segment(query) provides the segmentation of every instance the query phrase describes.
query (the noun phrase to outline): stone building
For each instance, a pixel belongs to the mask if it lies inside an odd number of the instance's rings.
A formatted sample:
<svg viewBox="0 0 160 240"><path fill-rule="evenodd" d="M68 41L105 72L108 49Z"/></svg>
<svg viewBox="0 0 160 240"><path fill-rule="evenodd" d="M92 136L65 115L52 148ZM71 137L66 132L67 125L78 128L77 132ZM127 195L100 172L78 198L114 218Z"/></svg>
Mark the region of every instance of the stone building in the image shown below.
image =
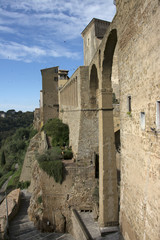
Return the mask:
<svg viewBox="0 0 160 240"><path fill-rule="evenodd" d="M63 87L63 86L68 80L68 70L59 70L59 66L55 67L44 69L41 70L42 78L42 89L40 93L40 112L41 126L47 122L47 120L51 119L52 118L58 118L59 114L59 106L58 93L58 89Z"/></svg>
<svg viewBox="0 0 160 240"><path fill-rule="evenodd" d="M93 19L82 33L84 41L84 66L80 66L71 77L69 81L59 90L59 113L62 120L69 125L70 131L70 141L77 163L82 164L86 163L87 168L92 164L96 169L96 155L99 155L99 224L103 227L116 225L119 222L122 233L125 240L160 240L160 202L159 198L160 180L160 96L160 49L159 45L160 39L160 0L116 0L116 5L117 11L112 23L99 20ZM120 207L120 214L118 214L117 171L116 165L115 134L119 129L118 112L120 112L121 164L120 168L121 172ZM113 92L116 93L116 97L120 104L120 111L113 104L112 98ZM98 35L97 26L100 26L100 34L102 29L103 34Z"/></svg>
<svg viewBox="0 0 160 240"><path fill-rule="evenodd" d="M159 58L160 52L159 42L160 38L160 4L158 0L130 1L116 0L117 12L113 22L109 25L99 46L93 54L89 51L84 52L85 58L85 66L79 68L72 76L70 82L71 89L77 89L77 100L73 103L77 105L69 104L64 105L63 99L68 86L60 91L61 98L60 108L68 110L67 114L63 111L63 120L67 122L67 117L69 118L69 110L78 109L77 101L81 106L81 113L75 112L81 115L82 128L86 125L86 130L80 137L77 130L77 150L80 146L80 142L84 140L86 145L85 153L87 157L91 158L87 153L93 146L92 152L99 151L100 171L100 210L100 217L99 221L101 225L106 226L112 222L116 222L117 202L116 198L115 168L114 164L115 158L113 139L112 110L113 109L111 99L113 86L111 80L112 72L114 68L113 64L116 55L118 66L117 71L120 84L120 121L121 143L121 186L120 209L120 225L125 240L160 239L160 210L159 191L160 187L159 174L159 164L160 156L159 147L160 141L159 137L160 121L160 77L159 70L160 62ZM94 131L98 131L95 134L94 143L88 142ZM86 49L88 38L84 38L84 49ZM87 83L88 87L83 87L82 82L88 79ZM92 26L95 20L89 24L91 31L90 35L92 36ZM76 81L81 74L81 81ZM113 208L116 212L113 218ZM99 140L97 134L99 131ZM98 111L94 111L96 107ZM99 146L98 150L95 149Z"/></svg>

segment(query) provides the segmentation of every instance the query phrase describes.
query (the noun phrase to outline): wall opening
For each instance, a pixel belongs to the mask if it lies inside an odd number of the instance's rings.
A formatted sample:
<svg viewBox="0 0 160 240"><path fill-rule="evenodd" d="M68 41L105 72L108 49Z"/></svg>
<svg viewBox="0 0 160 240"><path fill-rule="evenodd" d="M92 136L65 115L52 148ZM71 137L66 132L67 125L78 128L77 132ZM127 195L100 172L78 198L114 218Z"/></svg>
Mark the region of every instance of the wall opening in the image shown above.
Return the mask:
<svg viewBox="0 0 160 240"><path fill-rule="evenodd" d="M97 154L95 154L95 178L99 179L99 155Z"/></svg>
<svg viewBox="0 0 160 240"><path fill-rule="evenodd" d="M141 112L140 115L140 121L141 129L144 130L145 130L145 112Z"/></svg>
<svg viewBox="0 0 160 240"><path fill-rule="evenodd" d="M156 123L157 129L160 129L160 101L157 101L156 106Z"/></svg>
<svg viewBox="0 0 160 240"><path fill-rule="evenodd" d="M101 50L99 50L99 68L101 68Z"/></svg>
<svg viewBox="0 0 160 240"><path fill-rule="evenodd" d="M96 94L97 96L98 82L99 82L98 79L97 69L95 65L95 63L92 67L90 77L90 99L91 107L93 108L97 108L97 98Z"/></svg>
<svg viewBox="0 0 160 240"><path fill-rule="evenodd" d="M131 110L131 96L128 96L127 99L127 104L128 112L131 112L132 108Z"/></svg>

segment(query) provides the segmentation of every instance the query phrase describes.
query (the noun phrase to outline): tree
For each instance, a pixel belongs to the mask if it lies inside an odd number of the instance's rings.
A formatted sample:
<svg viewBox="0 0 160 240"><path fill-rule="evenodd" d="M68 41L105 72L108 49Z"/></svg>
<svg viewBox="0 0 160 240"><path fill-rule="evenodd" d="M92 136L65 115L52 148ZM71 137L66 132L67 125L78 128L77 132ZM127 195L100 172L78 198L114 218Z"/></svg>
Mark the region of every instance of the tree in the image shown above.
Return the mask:
<svg viewBox="0 0 160 240"><path fill-rule="evenodd" d="M5 154L3 150L1 157L1 165L5 165L6 163Z"/></svg>

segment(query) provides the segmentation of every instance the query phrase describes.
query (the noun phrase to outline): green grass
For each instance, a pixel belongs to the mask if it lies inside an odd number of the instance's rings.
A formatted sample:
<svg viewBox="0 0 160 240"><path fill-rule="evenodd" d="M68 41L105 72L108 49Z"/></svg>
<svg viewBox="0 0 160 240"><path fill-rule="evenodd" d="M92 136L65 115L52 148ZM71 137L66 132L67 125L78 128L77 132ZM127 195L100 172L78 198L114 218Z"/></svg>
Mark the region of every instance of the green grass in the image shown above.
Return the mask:
<svg viewBox="0 0 160 240"><path fill-rule="evenodd" d="M8 189L13 189L17 188L18 185L21 172L21 168L19 168L12 176L8 183L7 188Z"/></svg>
<svg viewBox="0 0 160 240"><path fill-rule="evenodd" d="M0 189L5 182L6 180L7 182L7 180L13 173L13 171L9 171L9 172L3 175L0 179Z"/></svg>

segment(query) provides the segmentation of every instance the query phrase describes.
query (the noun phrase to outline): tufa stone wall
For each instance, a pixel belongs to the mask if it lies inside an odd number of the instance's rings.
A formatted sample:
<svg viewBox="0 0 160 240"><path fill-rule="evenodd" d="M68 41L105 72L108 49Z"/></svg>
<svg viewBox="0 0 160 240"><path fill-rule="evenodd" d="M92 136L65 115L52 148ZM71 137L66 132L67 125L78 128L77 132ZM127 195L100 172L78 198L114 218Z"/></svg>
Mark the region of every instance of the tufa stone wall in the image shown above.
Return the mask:
<svg viewBox="0 0 160 240"><path fill-rule="evenodd" d="M26 153L20 177L20 182L31 181L32 175L32 170L33 164L36 158L37 153L42 153L49 148L48 147L48 146L45 133L43 131L38 133L31 139L31 140ZM32 184L29 188L30 191L32 191Z"/></svg>
<svg viewBox="0 0 160 240"><path fill-rule="evenodd" d="M89 105L89 95L87 94L89 86L88 77L88 67L79 67L73 75L69 81L65 86L60 92L60 117L64 123L68 124L70 131L70 144L74 153L75 157L78 161L91 161L93 158L93 153L97 151L98 145L98 120L97 113L96 109L92 110Z"/></svg>
<svg viewBox="0 0 160 240"><path fill-rule="evenodd" d="M93 165L80 167L72 161L66 160L68 161L64 161L65 167L65 179L62 184L56 183L53 178L48 176L44 171L39 168L37 161L35 161L33 169L32 178L32 182L34 186L31 201L30 200L29 215L30 219L42 230L62 232L72 232L72 220L71 218L72 208L79 210L93 210L97 200L94 196L95 189L97 185L97 179L95 179L95 173Z"/></svg>
<svg viewBox="0 0 160 240"><path fill-rule="evenodd" d="M157 108L157 103L160 99L160 49L159 45L160 41L160 6L159 1L155 0L124 1L120 0L117 3L117 18L120 24L117 24L119 44L119 73L121 90L120 103L121 139L121 186L120 217L120 223L123 235L125 240L160 240L160 197L159 193L160 185L160 133L156 124ZM129 109L129 95L131 102L131 109Z"/></svg>

